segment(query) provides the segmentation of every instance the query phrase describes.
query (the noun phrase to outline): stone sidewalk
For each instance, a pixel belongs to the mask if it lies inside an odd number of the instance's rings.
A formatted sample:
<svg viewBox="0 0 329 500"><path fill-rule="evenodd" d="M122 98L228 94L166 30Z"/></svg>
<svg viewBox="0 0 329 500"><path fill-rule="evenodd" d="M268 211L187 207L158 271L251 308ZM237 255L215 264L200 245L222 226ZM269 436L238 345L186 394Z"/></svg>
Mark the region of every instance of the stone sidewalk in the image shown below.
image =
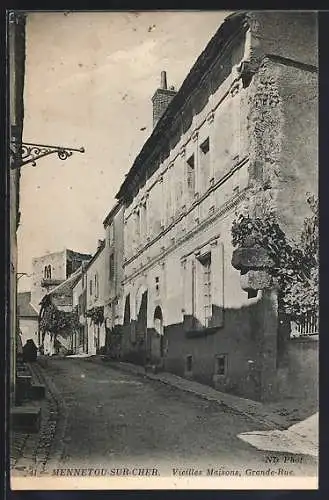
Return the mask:
<svg viewBox="0 0 329 500"><path fill-rule="evenodd" d="M125 362L108 360L105 356L91 356L85 360L97 363L108 364L111 368L115 368L167 384L200 397L209 401L214 401L263 425L270 429L286 429L292 424L289 415L281 415L279 411L273 411L269 406L262 403L221 392L209 386L204 385L195 381L186 379L170 373L162 372L156 374L145 371L144 367Z"/></svg>
<svg viewBox="0 0 329 500"><path fill-rule="evenodd" d="M305 455L309 455L315 458L318 458L318 412L308 418L294 425L283 431L278 430L264 431L255 431L238 434L238 437L244 441L254 446L259 450L275 452Z"/></svg>
<svg viewBox="0 0 329 500"><path fill-rule="evenodd" d="M44 369L42 359L39 358L37 362L28 364L32 376L33 382L41 383L45 385L46 391L46 397L41 401L28 401L29 406L41 406L41 422L39 432L30 433L13 431L10 434L10 472L12 476L28 477L29 476L39 476L54 468L54 461L57 462L58 456L58 441L60 441L63 425L65 425L65 412L60 397Z"/></svg>

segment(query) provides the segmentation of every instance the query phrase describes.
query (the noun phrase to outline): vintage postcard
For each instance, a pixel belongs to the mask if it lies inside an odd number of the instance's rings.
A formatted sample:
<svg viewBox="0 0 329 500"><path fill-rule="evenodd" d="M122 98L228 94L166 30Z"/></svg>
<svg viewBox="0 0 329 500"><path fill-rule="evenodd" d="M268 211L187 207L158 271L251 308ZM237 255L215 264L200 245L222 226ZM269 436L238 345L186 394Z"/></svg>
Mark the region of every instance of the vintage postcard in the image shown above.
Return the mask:
<svg viewBox="0 0 329 500"><path fill-rule="evenodd" d="M8 335L11 347L10 371L10 476L12 489L318 489L318 52L317 11L218 11L110 11L8 12L8 46L10 158L10 283Z"/></svg>

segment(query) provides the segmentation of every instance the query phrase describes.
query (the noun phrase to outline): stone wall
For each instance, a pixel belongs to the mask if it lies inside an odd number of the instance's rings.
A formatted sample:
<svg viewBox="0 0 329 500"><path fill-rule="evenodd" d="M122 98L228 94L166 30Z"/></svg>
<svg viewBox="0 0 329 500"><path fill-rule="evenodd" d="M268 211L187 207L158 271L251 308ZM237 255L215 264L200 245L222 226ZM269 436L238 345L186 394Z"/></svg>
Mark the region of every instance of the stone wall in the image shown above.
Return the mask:
<svg viewBox="0 0 329 500"><path fill-rule="evenodd" d="M311 65L317 66L318 62L317 27L317 12L307 11L278 11L264 10L251 12L247 14L252 35L252 48L254 57L261 58L265 55L273 55Z"/></svg>
<svg viewBox="0 0 329 500"><path fill-rule="evenodd" d="M104 304L105 306L104 315L107 320L107 328L112 328L116 325L122 323L123 311L122 297L123 291L122 287L123 273L124 234L124 207L120 206L111 220L107 222L106 229L104 256ZM113 272L113 276L110 278L110 259L112 259Z"/></svg>
<svg viewBox="0 0 329 500"><path fill-rule="evenodd" d="M288 398L292 399L297 398L304 399L306 405L308 404L314 408L318 402L319 366L319 340L317 334L316 336L293 338L287 341L284 352L279 361L278 370L278 389L282 398Z"/></svg>
<svg viewBox="0 0 329 500"><path fill-rule="evenodd" d="M32 263L32 271L31 298L31 302L35 308L39 309L39 304L42 298L47 292L47 288L41 286L42 281L44 278L44 267L50 265L51 267L51 280L66 280L66 250L63 251L51 253L45 255L37 258L33 258Z"/></svg>
<svg viewBox="0 0 329 500"><path fill-rule="evenodd" d="M164 361L166 369L244 396L265 400L275 398L277 377L277 336L278 326L277 293L275 289L258 290L254 297L241 289L240 272L232 267L231 225L235 215L245 208L250 215L260 216L269 208L274 208L286 228L299 227L305 200L295 196L296 190L314 187L316 178L316 80L313 68L304 65L314 63L315 16L306 14L277 12L249 14L249 33L236 39L204 75L203 85L193 91L189 103L181 110L183 126L181 134L162 146L165 151L145 182L135 189L136 195L127 204L125 212L124 289L122 311L128 295L130 324L123 327L123 355L141 364L151 356L153 347L159 345L155 312L159 307L162 312ZM212 317L204 323L203 283L198 270L202 253L211 253ZM310 36L310 46L304 54L298 44L307 32ZM142 298L147 291L146 311L140 312ZM139 329L144 330L144 342L135 340ZM205 160L203 146L209 140L209 155ZM217 373L219 358L224 365L224 374ZM141 314L146 319L141 328ZM303 179L303 188L298 185Z"/></svg>
<svg viewBox="0 0 329 500"><path fill-rule="evenodd" d="M7 33L8 37L7 72L9 83L8 96L9 128L10 140L16 143L15 148L16 158L11 157L9 164L4 164L3 168L6 173L8 190L6 198L6 235L5 239L6 255L8 259L8 269L6 297L6 331L10 345L10 383L11 403L15 403L16 371L16 339L18 322L17 315L17 229L19 225L20 217L19 205L20 171L17 167L21 158L20 145L22 141L22 136L24 113L24 92L25 58L26 54L25 45L25 13L7 11L8 20Z"/></svg>

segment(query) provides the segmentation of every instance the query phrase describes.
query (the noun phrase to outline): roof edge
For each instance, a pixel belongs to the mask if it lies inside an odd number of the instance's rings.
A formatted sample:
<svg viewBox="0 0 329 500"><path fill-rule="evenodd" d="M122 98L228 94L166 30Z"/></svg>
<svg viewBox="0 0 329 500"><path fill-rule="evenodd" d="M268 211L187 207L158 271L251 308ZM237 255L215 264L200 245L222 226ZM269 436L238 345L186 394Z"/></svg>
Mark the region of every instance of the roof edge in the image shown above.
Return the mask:
<svg viewBox="0 0 329 500"><path fill-rule="evenodd" d="M145 158L149 157L150 151L155 148L159 137L175 115L176 115L180 108L186 101L193 87L202 77L204 72L203 69L205 62L211 56L212 62L218 57L218 53L214 49L217 45L224 44L229 41L232 36L242 28L247 17L248 11L240 11L234 12L226 17L197 59L188 73L179 89L176 93L163 114L157 123L151 134L144 144L140 152L135 159L115 197L117 200L121 200L125 197L126 188L133 179L138 168L145 163Z"/></svg>
<svg viewBox="0 0 329 500"><path fill-rule="evenodd" d="M115 204L106 216L104 220L103 221L103 225L105 229L108 225L110 221L117 213L122 205L120 200L115 203Z"/></svg>

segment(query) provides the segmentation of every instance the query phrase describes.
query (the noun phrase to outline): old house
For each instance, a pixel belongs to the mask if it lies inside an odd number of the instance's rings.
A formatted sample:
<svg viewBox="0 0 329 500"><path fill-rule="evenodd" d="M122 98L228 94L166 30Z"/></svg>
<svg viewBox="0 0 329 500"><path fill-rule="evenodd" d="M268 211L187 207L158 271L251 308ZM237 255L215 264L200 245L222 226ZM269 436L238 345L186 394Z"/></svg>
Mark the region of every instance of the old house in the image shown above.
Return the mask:
<svg viewBox="0 0 329 500"><path fill-rule="evenodd" d="M95 354L105 349L105 333L104 310L104 281L105 277L104 270L105 269L104 254L105 240L99 240L97 250L89 262L85 267L86 291L86 310L87 326L88 348L87 352L90 354Z"/></svg>
<svg viewBox="0 0 329 500"><path fill-rule="evenodd" d="M107 354L114 357L119 357L121 350L121 330L119 325L122 325L122 298L123 288L122 284L123 276L123 237L124 215L124 208L122 204L117 203L105 218L103 224L105 231L104 264L104 318L106 333L106 344Z"/></svg>
<svg viewBox="0 0 329 500"><path fill-rule="evenodd" d="M20 165L22 157L22 137L24 113L24 105L23 100L26 50L25 45L25 14L21 12L12 12L8 14L7 36L8 56L7 63L8 85L8 104L7 113L8 127L6 136L10 145L10 156L5 168L7 188L6 205L5 251L8 259L8 276L6 280L7 299L6 304L6 326L10 343L10 400L12 407L16 402L16 358L18 325L17 312L17 231L20 220L20 205L19 200L20 178Z"/></svg>
<svg viewBox="0 0 329 500"><path fill-rule="evenodd" d="M231 227L236 214L246 206L250 213L255 213L259 204L268 203L275 210L288 236L298 234L307 211L305 192L317 190L317 52L316 13L263 11L232 14L227 18L197 60L178 91L167 89L166 74L162 73L160 89L153 98L154 130L136 158L116 197L124 207L123 297L121 308L123 331L123 358L142 364L154 364L168 371L212 385L222 390L257 399L271 399L276 394L278 357L277 348L278 317L275 291L267 289L260 283L244 288L240 269L233 268Z"/></svg>
<svg viewBox="0 0 329 500"><path fill-rule="evenodd" d="M73 310L77 309L79 325L75 337L73 344L73 350L75 354L88 353L88 339L87 320L86 316L87 304L87 288L86 267L87 263L83 261L81 269L81 274L79 279L73 288Z"/></svg>
<svg viewBox="0 0 329 500"><path fill-rule="evenodd" d="M42 319L43 313L49 305L55 307L57 311L65 313L74 313L73 291L75 286L80 280L82 273L82 265L77 270L72 273L67 279L55 287L42 298L41 302L40 319ZM55 338L50 331L46 331L42 343L40 328L39 331L39 345L43 344L45 354L52 354L60 352L64 354L75 350L77 337L75 329L70 326L65 327L61 330L56 332Z"/></svg>
<svg viewBox="0 0 329 500"><path fill-rule="evenodd" d="M32 275L31 298L32 305L38 309L42 297L48 293L57 286L62 283L81 266L83 262L87 262L91 259L91 255L78 252L67 249L61 251L49 253L40 257L33 258L32 263Z"/></svg>

